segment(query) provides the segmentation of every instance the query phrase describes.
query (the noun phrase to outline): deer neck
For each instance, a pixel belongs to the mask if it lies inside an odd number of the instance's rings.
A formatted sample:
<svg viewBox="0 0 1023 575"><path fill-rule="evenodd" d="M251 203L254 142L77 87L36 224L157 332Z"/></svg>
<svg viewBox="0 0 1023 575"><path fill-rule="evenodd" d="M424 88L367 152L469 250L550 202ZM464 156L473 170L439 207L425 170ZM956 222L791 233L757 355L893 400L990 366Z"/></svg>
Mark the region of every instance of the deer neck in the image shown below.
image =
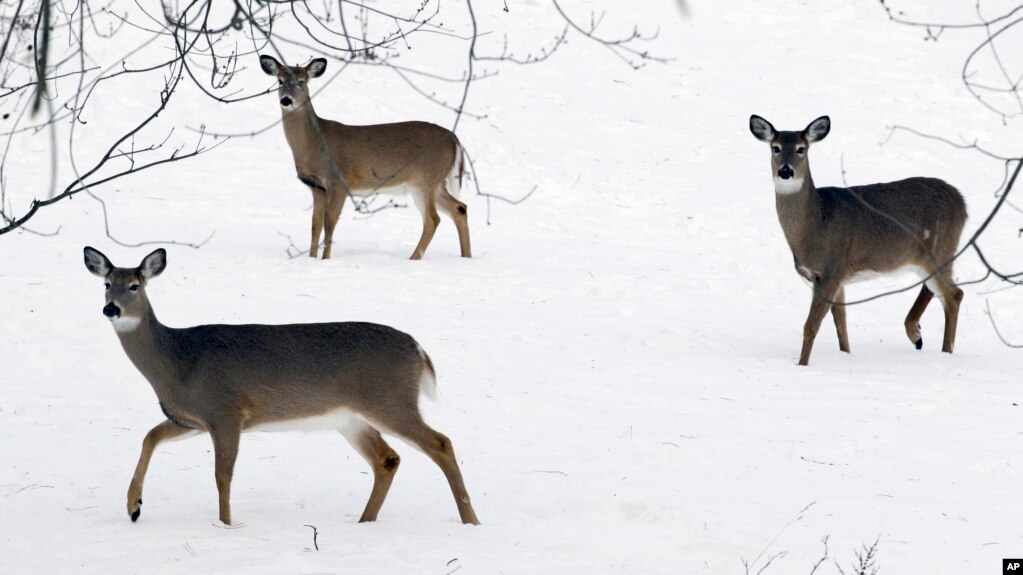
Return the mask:
<svg viewBox="0 0 1023 575"><path fill-rule="evenodd" d="M798 261L804 259L802 246L806 245L809 236L813 235L819 226L821 213L820 198L808 169L807 174L798 190L793 191L792 187L784 188L776 182L776 205L779 221L791 250Z"/></svg>
<svg viewBox="0 0 1023 575"><path fill-rule="evenodd" d="M326 135L323 131L324 122L316 114L310 100L305 105L290 111L282 109L283 119L283 125L286 138L297 163L303 158L307 158L320 151L326 147Z"/></svg>
<svg viewBox="0 0 1023 575"><path fill-rule="evenodd" d="M138 320L115 325L115 329L123 347L130 360L152 385L162 401L165 394L178 379L176 365L174 361L173 346L174 342L170 329L159 322L147 300L144 311Z"/></svg>

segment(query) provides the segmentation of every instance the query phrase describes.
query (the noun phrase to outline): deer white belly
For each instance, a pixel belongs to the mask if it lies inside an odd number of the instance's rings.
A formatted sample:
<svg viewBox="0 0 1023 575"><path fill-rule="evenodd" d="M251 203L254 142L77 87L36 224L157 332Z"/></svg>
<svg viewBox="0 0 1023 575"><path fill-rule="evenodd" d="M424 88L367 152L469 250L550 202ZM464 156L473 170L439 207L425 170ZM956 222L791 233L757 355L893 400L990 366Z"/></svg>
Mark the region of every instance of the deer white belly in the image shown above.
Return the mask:
<svg viewBox="0 0 1023 575"><path fill-rule="evenodd" d="M254 431L277 432L295 431L299 432L336 431L347 434L363 429L368 425L364 418L356 412L346 408L339 408L319 415L301 418L261 423L246 429L246 432Z"/></svg>
<svg viewBox="0 0 1023 575"><path fill-rule="evenodd" d="M922 280L928 277L928 273L921 267L914 264L908 264L895 269L884 272L880 272L873 270L861 270L842 282L846 284L872 280L884 276L900 273L912 273ZM942 293L935 290L936 286L934 278L930 278L925 280L929 288L937 294Z"/></svg>
<svg viewBox="0 0 1023 575"><path fill-rule="evenodd" d="M364 187L354 188L350 190L351 195L361 198L367 197L372 195L395 196L403 196L409 189L405 183L393 185L387 185L379 187Z"/></svg>
<svg viewBox="0 0 1023 575"><path fill-rule="evenodd" d="M847 284L869 281L881 277L888 274L882 272L878 272L873 270L862 270L857 272L842 283ZM889 273L895 273L894 271Z"/></svg>

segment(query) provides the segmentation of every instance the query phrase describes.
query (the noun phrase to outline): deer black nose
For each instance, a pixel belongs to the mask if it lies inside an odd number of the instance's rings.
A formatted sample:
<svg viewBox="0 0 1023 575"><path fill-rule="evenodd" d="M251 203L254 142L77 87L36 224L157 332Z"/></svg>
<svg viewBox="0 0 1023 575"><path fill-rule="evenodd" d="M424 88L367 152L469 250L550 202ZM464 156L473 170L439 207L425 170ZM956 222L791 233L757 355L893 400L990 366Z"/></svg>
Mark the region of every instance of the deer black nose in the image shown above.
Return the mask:
<svg viewBox="0 0 1023 575"><path fill-rule="evenodd" d="M281 98L280 102L282 106L289 107L291 106L293 102L291 98L287 96L286 96L282 98Z"/></svg>
<svg viewBox="0 0 1023 575"><path fill-rule="evenodd" d="M107 317L112 319L120 316L120 310L115 304L111 302L106 305L103 309L103 314Z"/></svg>
<svg viewBox="0 0 1023 575"><path fill-rule="evenodd" d="M782 179L786 180L792 178L794 174L794 172L791 167L787 165L783 165L778 171L778 176Z"/></svg>

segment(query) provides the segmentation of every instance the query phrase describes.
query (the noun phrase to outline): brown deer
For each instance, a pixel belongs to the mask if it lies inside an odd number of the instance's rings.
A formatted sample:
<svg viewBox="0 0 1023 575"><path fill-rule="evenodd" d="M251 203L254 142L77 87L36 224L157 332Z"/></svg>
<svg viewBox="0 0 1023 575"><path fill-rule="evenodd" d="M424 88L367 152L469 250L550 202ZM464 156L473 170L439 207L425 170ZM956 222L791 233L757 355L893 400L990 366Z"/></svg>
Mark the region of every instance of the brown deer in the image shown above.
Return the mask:
<svg viewBox="0 0 1023 575"><path fill-rule="evenodd" d="M914 270L924 280L920 292L905 320L906 334L919 350L923 347L919 321L931 298L937 294L942 300L945 318L942 352L953 353L958 313L963 294L953 281L953 263L960 236L967 217L965 201L957 189L940 179L916 177L899 181L844 188L815 186L810 173L808 151L810 145L825 138L830 130L830 120L826 115L815 120L802 131L778 131L765 119L753 114L750 119L750 130L756 138L770 145L778 216L798 273L813 284L813 298L805 325L799 365L807 365L815 337L826 314L831 311L837 329L840 351L849 352L846 318L844 284L901 269Z"/></svg>
<svg viewBox="0 0 1023 575"><path fill-rule="evenodd" d="M340 432L372 467L375 482L360 521L375 521L401 460L381 436L381 430L402 438L426 453L443 471L452 490L462 522L478 524L449 438L424 424L418 405L418 395L435 396L435 373L431 360L411 336L384 325L352 322L279 325L202 325L177 330L160 324L146 295L147 282L166 269L166 250L158 249L146 256L137 268L115 268L106 256L91 247L84 247L84 261L89 271L105 280L106 304L102 312L111 322L129 359L151 384L167 418L148 432L127 495L127 511L132 521L139 519L143 482L154 450L161 442L204 432L211 434L215 456L215 475L219 496L219 519L231 525L230 489L242 431L335 429Z"/></svg>
<svg viewBox="0 0 1023 575"><path fill-rule="evenodd" d="M263 55L260 59L261 69L279 80L278 93L286 139L292 151L299 180L308 186L313 196L312 232L309 256L317 257L321 231L325 230L324 260L330 258L334 230L347 196L385 192L406 184L423 217L423 232L410 259L422 259L440 221L438 208L451 216L457 229L462 257L472 257L466 205L453 195L460 189L464 168L464 154L458 139L451 130L426 122L406 122L371 125L348 125L317 117L311 102L308 81L323 75L328 61L322 58L313 59L308 66L291 67L283 65L271 56Z"/></svg>

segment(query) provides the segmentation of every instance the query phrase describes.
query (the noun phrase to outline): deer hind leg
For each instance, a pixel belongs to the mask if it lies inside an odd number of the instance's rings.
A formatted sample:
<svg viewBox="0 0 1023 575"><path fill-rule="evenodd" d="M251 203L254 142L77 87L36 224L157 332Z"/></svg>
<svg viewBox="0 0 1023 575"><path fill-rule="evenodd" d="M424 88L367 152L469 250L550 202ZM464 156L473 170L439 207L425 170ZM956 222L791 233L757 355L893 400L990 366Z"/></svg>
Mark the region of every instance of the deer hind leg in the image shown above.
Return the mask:
<svg viewBox="0 0 1023 575"><path fill-rule="evenodd" d="M921 332L919 322L926 308L935 294L924 284L921 288L920 293L908 313L905 320L906 335L919 351L923 345Z"/></svg>
<svg viewBox="0 0 1023 575"><path fill-rule="evenodd" d="M833 300L835 302L831 309L838 337L840 351L850 353L846 321L846 312L844 288L840 288Z"/></svg>
<svg viewBox="0 0 1023 575"><path fill-rule="evenodd" d="M449 192L448 187L448 182L446 181L441 183L437 193L439 207L451 217L456 227L459 239L461 254L462 257L471 258L471 248L466 204L460 201Z"/></svg>
<svg viewBox="0 0 1023 575"><path fill-rule="evenodd" d="M326 193L325 226L325 245L323 255L323 259L330 259L332 248L333 234L341 213L348 194L346 190L341 185L334 186Z"/></svg>
<svg viewBox="0 0 1023 575"><path fill-rule="evenodd" d="M219 498L219 520L227 525L231 525L230 493L234 467L238 452L240 440L241 425L227 424L213 428L211 434L213 441L215 457L215 476Z"/></svg>
<svg viewBox="0 0 1023 575"><path fill-rule="evenodd" d="M444 435L431 428L423 422L418 413L402 419L400 425L386 429L388 431L403 438L422 451L441 468L448 482L456 503L462 523L478 525L479 521L472 506L471 501L466 489L450 440Z"/></svg>
<svg viewBox="0 0 1023 575"><path fill-rule="evenodd" d="M311 229L311 237L309 253L310 257L317 259L321 233L323 229L326 212L326 193L320 189L309 187L312 193L313 201Z"/></svg>
<svg viewBox="0 0 1023 575"><path fill-rule="evenodd" d="M195 434L196 430L183 427L169 420L165 420L150 430L145 437L141 453L127 493L127 510L130 518L134 523L139 518L141 511L143 484L148 467L156 447L164 441L175 439L187 434Z"/></svg>
<svg viewBox="0 0 1023 575"><path fill-rule="evenodd" d="M420 239L415 249L410 258L412 260L420 260L423 256L433 237L440 220L434 195L426 195L425 190L432 188L424 187L418 187L412 190L412 196L423 217L423 231Z"/></svg>
<svg viewBox="0 0 1023 575"><path fill-rule="evenodd" d="M958 315L961 302L964 296L964 292L956 286L952 278L951 270L947 268L937 273L929 282L931 290L940 293L945 315L945 325L942 351L946 353L953 353L954 344L956 335Z"/></svg>
<svg viewBox="0 0 1023 575"><path fill-rule="evenodd" d="M376 521L378 513L388 493L395 475L400 464L400 457L384 440L378 430L367 424L356 428L347 428L339 430L357 451L372 467L374 475L374 483L368 502L358 522L371 522Z"/></svg>
<svg viewBox="0 0 1023 575"><path fill-rule="evenodd" d="M798 365L807 365L816 335L824 318L832 307L832 301L834 301L839 288L832 280L823 280L817 277L814 281L814 292L808 316L804 326L803 344Z"/></svg>

